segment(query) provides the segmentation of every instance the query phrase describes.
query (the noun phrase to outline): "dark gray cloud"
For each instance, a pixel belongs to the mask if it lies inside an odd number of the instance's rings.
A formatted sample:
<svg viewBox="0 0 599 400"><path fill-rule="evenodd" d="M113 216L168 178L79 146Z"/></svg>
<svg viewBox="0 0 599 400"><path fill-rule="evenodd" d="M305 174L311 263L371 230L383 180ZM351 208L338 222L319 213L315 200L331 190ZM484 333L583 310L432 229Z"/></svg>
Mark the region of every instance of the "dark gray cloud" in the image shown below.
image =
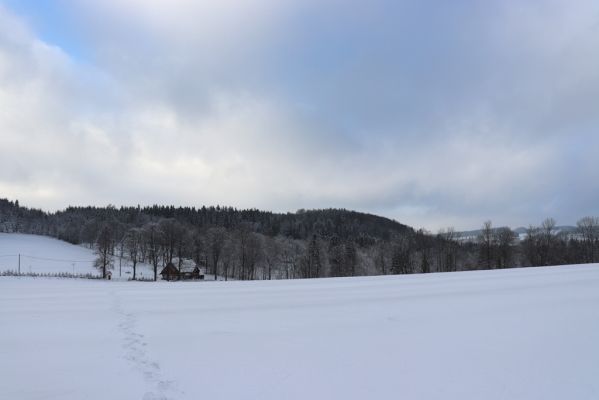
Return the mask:
<svg viewBox="0 0 599 400"><path fill-rule="evenodd" d="M68 43L54 42L38 31L21 6L18 14L0 5L0 192L45 209L74 204L129 204L163 202L179 204L227 204L284 211L316 207L345 207L378 213L417 226L435 229L449 225L468 229L489 218L497 224L524 225L551 216L566 224L585 214L599 214L599 183L595 157L599 147L599 5L592 1L569 2L561 1L376 1L351 5L338 1L278 1L264 0L201 2L188 0L64 1L60 4L69 10L71 30L85 51L73 54Z"/></svg>

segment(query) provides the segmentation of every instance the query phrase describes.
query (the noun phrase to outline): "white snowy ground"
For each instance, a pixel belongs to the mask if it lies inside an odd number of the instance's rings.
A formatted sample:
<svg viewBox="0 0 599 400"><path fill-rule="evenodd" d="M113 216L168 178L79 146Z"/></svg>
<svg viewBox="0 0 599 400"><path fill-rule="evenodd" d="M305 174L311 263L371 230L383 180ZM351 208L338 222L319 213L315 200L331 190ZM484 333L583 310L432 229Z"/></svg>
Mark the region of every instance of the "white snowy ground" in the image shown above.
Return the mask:
<svg viewBox="0 0 599 400"><path fill-rule="evenodd" d="M171 283L115 282L46 278L0 278L0 399L103 399L405 399L508 400L599 399L599 265L540 268L385 277L258 282L183 282Z"/></svg>
<svg viewBox="0 0 599 400"><path fill-rule="evenodd" d="M18 254L21 254L21 272L48 273L94 274L98 276L99 272L93 267L96 256L91 249L81 246L74 245L60 240L44 236L25 234L0 233L0 272L9 270L18 271ZM118 279L120 274L120 278L126 280L132 276L132 267L128 261L123 260L119 272L119 259L115 257L114 261L113 278ZM152 267L146 264L139 263L137 267L137 275L146 278L154 277Z"/></svg>

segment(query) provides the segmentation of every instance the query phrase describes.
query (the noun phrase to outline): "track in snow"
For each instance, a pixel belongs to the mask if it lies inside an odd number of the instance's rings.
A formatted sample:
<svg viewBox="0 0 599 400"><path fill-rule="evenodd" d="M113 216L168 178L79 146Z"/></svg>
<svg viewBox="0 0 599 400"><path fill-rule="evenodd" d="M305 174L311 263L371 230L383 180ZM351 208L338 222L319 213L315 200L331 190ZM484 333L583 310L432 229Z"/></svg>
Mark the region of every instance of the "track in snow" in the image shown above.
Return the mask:
<svg viewBox="0 0 599 400"><path fill-rule="evenodd" d="M250 399L273 400L335 399L504 400L595 400L599 398L599 265L570 266L401 276L259 282L183 282L169 283L115 282L57 279L0 278L0 398L27 400L54 398L65 400Z"/></svg>
<svg viewBox="0 0 599 400"><path fill-rule="evenodd" d="M136 330L136 318L134 314L123 309L120 297L112 290L113 300L113 309L121 317L118 326L123 338L123 348L125 352L124 358L131 364L136 371L142 374L144 380L148 385L151 390L145 393L142 400L177 400L183 392L177 389L175 381L164 379L161 372L160 365L157 361L150 359L147 349L148 344L144 339L144 335L140 333Z"/></svg>

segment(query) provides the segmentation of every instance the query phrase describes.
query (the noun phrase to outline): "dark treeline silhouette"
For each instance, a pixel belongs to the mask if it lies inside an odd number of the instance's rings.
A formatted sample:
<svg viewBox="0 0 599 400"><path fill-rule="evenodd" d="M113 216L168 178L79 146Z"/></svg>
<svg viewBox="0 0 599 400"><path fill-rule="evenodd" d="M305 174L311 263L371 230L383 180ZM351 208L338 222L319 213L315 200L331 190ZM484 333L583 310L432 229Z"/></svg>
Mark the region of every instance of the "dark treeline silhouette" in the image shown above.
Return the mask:
<svg viewBox="0 0 599 400"><path fill-rule="evenodd" d="M96 267L105 276L115 256L131 260L135 280L137 263L147 263L153 267L155 280L162 266L174 261L179 268L186 258L206 267L207 274L240 280L261 279L280 279L439 272L599 262L599 217L582 217L575 232L559 232L553 219L547 219L538 227L530 226L522 240L508 227L493 228L490 221L485 222L476 238L464 240L450 227L435 234L422 230L417 230L386 218L342 209L300 210L295 213L273 213L254 209L240 210L230 207L175 207L171 206L127 207L72 207L53 213L20 206L18 202L0 199L0 232L13 232L46 235L94 249L97 255Z"/></svg>

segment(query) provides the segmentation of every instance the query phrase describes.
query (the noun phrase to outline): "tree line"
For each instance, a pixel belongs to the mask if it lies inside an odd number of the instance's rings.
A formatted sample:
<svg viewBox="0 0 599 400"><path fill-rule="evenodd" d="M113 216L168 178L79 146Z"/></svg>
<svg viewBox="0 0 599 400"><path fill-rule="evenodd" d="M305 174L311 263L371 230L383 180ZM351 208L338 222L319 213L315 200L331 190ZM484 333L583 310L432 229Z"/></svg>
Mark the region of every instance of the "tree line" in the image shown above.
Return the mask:
<svg viewBox="0 0 599 400"><path fill-rule="evenodd" d="M305 278L440 272L599 262L599 217L587 217L580 219L574 232L558 232L554 219L547 219L538 226L530 226L522 239L508 227L493 228L491 221L485 222L476 237L465 240L451 227L433 234L423 229L417 230L386 218L342 209L300 210L294 213L274 213L252 209L240 210L230 207L179 207L154 205L149 207L70 207L62 211L51 213L20 206L18 202L0 199L0 231L42 234L94 249L97 255L96 265L104 277L116 256L130 260L133 267L133 279L137 278L137 264L142 263L152 265L155 280L162 267L171 261L180 267L183 260L190 259L206 268L207 274L235 280Z"/></svg>

